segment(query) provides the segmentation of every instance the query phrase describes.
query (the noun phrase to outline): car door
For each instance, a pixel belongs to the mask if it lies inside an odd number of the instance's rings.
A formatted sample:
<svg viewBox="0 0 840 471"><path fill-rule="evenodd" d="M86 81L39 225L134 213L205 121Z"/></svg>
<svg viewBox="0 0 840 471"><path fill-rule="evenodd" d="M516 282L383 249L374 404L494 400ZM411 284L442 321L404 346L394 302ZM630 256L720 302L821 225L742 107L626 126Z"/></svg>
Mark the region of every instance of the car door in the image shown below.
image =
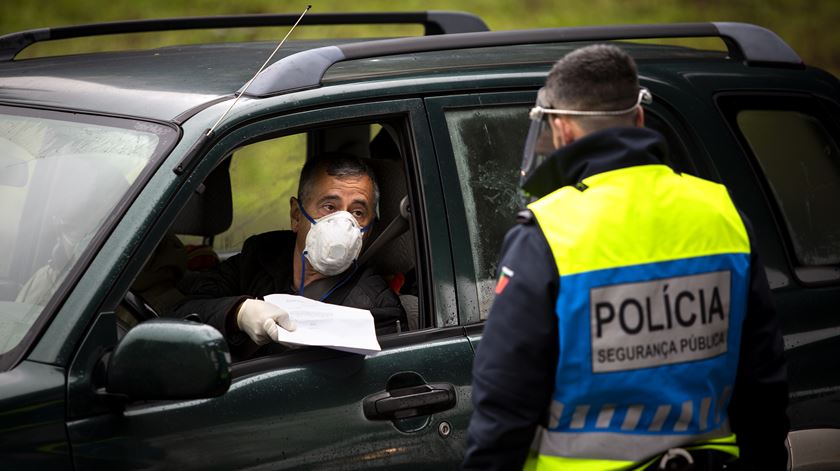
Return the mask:
<svg viewBox="0 0 840 471"><path fill-rule="evenodd" d="M365 122L383 116L401 123L412 212L411 225L417 248L421 329L380 337L381 353L365 356L321 348L309 348L247 360L233 365L231 386L224 395L210 399L170 401L130 401L94 394L96 365L104 350L114 343L114 316L104 312L90 329L72 364L69 385L69 420L67 428L77 469L333 469L390 468L405 469L456 468L462 459L470 408L469 401L470 370L473 353L456 313L454 281L439 175L422 101L413 99L310 109L303 112L289 112L254 121L221 138L196 166L194 174L173 201L182 201L162 212L160 222L148 232L149 239L160 238L189 196L214 167L239 146L267 136L327 127L336 122Z"/></svg>
<svg viewBox="0 0 840 471"><path fill-rule="evenodd" d="M734 200L745 209L755 226L761 256L768 258L768 277L782 322L790 395L788 413L791 425L788 441L791 451L792 469L838 469L840 457L829 443L836 443L840 436L840 414L834 405L840 395L840 324L838 320L840 296L840 248L837 243L840 226L837 215L840 192L840 135L837 91L816 94L757 90L748 92L729 92L718 95L718 103L734 138L745 156L739 162L743 169L732 169L724 178L739 181L740 191Z"/></svg>

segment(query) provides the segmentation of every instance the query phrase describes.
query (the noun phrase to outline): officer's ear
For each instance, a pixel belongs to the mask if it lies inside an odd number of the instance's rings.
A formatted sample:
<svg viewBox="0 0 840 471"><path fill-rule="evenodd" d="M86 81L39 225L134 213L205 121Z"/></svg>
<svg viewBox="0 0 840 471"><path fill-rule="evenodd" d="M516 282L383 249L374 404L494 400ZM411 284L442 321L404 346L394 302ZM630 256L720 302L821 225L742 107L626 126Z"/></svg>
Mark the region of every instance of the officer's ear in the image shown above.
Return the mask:
<svg viewBox="0 0 840 471"><path fill-rule="evenodd" d="M634 123L636 127L644 127L644 109L641 105L637 107L637 112L635 118L635 123Z"/></svg>
<svg viewBox="0 0 840 471"><path fill-rule="evenodd" d="M552 129L554 147L557 149L570 144L585 134L585 133L575 120L567 116L551 116L549 119L549 123Z"/></svg>

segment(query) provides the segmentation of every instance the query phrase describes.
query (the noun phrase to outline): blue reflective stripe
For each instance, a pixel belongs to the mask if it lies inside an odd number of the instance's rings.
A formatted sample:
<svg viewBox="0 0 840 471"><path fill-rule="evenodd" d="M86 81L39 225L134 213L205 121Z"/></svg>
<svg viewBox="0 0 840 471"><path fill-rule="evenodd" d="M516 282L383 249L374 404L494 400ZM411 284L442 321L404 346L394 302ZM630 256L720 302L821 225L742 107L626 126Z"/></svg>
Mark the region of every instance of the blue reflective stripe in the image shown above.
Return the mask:
<svg viewBox="0 0 840 471"><path fill-rule="evenodd" d="M563 404L563 411L553 430L581 432L598 431L655 434L698 434L717 428L726 420L726 415L715 411L726 410L737 367L742 325L746 309L749 267L749 254L737 253L692 258L634 266L606 269L560 277L561 290L556 307L559 325L560 344L554 401ZM730 301L725 353L701 360L620 371L593 373L592 328L590 313L590 292L600 287L710 273L728 271L730 275ZM684 414L692 419L683 428L675 428ZM611 410L608 424L605 428L606 417L599 418L601 410ZM692 340L686 337L686 344L676 346L691 352ZM585 418L581 416L579 405L589 406ZM699 336L694 343L695 350L701 346Z"/></svg>

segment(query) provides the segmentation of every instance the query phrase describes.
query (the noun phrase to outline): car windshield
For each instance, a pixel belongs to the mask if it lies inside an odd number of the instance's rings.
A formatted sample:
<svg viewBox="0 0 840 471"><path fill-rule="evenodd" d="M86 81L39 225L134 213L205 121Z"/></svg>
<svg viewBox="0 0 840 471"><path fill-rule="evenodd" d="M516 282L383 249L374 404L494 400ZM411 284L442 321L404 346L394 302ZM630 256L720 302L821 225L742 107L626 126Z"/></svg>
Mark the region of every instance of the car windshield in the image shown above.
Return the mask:
<svg viewBox="0 0 840 471"><path fill-rule="evenodd" d="M171 143L174 130L163 125L110 118L98 118L77 114L13 109L0 106L0 258L0 355L14 349L34 325L106 220L156 154Z"/></svg>

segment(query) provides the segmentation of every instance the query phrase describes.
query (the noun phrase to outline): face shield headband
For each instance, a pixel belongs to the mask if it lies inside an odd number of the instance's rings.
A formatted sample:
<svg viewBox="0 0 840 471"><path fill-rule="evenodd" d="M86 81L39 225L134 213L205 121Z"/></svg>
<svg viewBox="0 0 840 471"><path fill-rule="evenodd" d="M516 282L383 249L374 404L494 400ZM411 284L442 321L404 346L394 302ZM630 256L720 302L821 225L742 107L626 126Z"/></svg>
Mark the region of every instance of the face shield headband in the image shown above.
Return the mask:
<svg viewBox="0 0 840 471"><path fill-rule="evenodd" d="M620 110L588 111L544 108L538 104L529 111L529 118L533 121L541 121L546 114L557 115L580 116L618 116L628 114L632 112L642 104L652 104L652 96L650 92L647 88L641 87L635 104L630 107Z"/></svg>
<svg viewBox="0 0 840 471"><path fill-rule="evenodd" d="M531 124L526 138L520 174L520 188L531 175L555 150L552 131L547 119L547 115L559 115L583 117L612 116L622 116L633 112L643 104L652 104L652 96L649 90L643 87L639 91L635 104L630 107L619 110L605 110L601 111L554 109L542 106L545 92L541 88L536 104L529 112ZM527 203L527 197L523 194L523 203Z"/></svg>

